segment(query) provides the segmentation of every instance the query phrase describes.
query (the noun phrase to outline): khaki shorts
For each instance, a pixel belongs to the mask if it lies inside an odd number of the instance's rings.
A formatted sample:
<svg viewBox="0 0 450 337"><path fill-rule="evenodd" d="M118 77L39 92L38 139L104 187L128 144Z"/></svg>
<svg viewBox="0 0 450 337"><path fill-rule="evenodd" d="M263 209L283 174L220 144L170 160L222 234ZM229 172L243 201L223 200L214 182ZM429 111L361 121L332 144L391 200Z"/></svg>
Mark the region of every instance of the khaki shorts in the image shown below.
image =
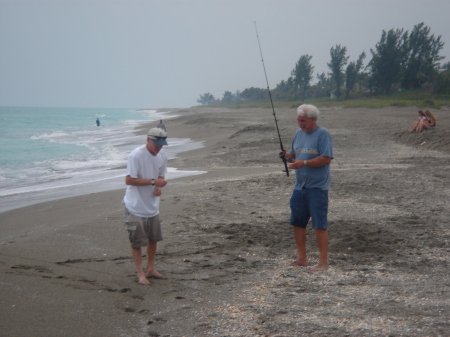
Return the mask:
<svg viewBox="0 0 450 337"><path fill-rule="evenodd" d="M161 225L159 214L153 217L149 218L143 218L136 216L132 214L125 208L125 212L126 220L125 226L128 232L131 245L132 248L139 248L147 246L149 243L154 242L163 241Z"/></svg>

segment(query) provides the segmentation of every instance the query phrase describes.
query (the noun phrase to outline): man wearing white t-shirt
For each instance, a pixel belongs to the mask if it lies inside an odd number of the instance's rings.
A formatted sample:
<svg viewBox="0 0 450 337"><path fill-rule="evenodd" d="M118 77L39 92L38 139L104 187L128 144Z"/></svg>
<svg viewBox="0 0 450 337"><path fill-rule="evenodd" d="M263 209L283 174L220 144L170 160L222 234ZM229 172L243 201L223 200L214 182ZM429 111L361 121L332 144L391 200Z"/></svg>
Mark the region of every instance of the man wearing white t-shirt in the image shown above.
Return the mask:
<svg viewBox="0 0 450 337"><path fill-rule="evenodd" d="M159 216L159 206L161 190L167 183L164 179L167 169L167 157L165 152L161 147L168 144L166 140L167 134L164 130L157 128L153 128L148 131L147 138L147 143L133 150L128 157L127 171L125 180L127 187L123 202L125 207L126 219L126 227L129 234L129 238L131 245L133 258L137 271L139 284L146 285L152 284L148 279L152 277L162 279L167 279L155 269L155 259L157 242L162 240L161 222ZM146 247L147 257L147 267L145 273L142 266L142 247Z"/></svg>

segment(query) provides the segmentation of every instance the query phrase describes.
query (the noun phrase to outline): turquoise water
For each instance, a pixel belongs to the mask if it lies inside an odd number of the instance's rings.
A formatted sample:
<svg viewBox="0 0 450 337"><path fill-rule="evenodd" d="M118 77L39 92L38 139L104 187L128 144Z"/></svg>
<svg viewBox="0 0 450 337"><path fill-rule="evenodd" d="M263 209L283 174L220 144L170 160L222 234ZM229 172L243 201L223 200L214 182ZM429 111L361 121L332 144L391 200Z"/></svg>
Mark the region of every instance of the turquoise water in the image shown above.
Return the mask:
<svg viewBox="0 0 450 337"><path fill-rule="evenodd" d="M124 187L123 182L124 170L111 169L124 166L129 152L137 146L145 143L145 136L136 136L134 130L139 125L151 121L173 117L169 111L165 113L154 110L118 109L6 107L0 107L0 212L6 210L38 202L69 196ZM172 159L176 153L203 146L201 143L194 143L187 139L169 138L169 146L164 148ZM199 174L196 172L184 172L171 168L172 176ZM100 121L100 126L95 125L98 117Z"/></svg>
<svg viewBox="0 0 450 337"><path fill-rule="evenodd" d="M109 129L123 125L131 125L133 121L152 120L149 112L144 113L133 110L117 109L87 109L65 108L42 108L0 107L0 148L2 155L0 159L0 167L16 169L25 166L29 166L34 163L64 157L68 158L90 151L89 142L100 135L105 133L105 128ZM95 125L96 118L100 119L101 124L100 129Z"/></svg>

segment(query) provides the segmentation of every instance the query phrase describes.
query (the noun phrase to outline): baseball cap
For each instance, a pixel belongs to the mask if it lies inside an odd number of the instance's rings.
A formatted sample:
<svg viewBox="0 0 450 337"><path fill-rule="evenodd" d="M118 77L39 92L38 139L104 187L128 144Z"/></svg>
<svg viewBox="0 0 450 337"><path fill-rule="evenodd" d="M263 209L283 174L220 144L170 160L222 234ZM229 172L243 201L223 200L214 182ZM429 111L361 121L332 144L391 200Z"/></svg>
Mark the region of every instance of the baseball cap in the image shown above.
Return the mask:
<svg viewBox="0 0 450 337"><path fill-rule="evenodd" d="M157 128L153 128L148 131L147 136L152 139L153 143L157 146L161 146L168 145L167 140L166 142L167 134L163 129Z"/></svg>

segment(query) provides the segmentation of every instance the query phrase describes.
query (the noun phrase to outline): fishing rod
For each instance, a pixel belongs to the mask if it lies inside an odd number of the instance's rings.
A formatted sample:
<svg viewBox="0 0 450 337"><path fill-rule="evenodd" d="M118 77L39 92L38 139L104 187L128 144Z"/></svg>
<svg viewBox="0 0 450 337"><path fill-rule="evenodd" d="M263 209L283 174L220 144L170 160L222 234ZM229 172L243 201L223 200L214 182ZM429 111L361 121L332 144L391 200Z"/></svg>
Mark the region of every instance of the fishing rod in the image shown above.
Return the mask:
<svg viewBox="0 0 450 337"><path fill-rule="evenodd" d="M282 142L280 133L276 116L273 102L270 89L264 62L258 32L256 24L256 20L254 22L258 44L259 48L265 76L270 99L273 112L273 114L278 135L280 146L282 153L280 153L280 158L283 160L287 176L289 176L289 172L287 164L287 161L284 155L285 151Z"/></svg>

